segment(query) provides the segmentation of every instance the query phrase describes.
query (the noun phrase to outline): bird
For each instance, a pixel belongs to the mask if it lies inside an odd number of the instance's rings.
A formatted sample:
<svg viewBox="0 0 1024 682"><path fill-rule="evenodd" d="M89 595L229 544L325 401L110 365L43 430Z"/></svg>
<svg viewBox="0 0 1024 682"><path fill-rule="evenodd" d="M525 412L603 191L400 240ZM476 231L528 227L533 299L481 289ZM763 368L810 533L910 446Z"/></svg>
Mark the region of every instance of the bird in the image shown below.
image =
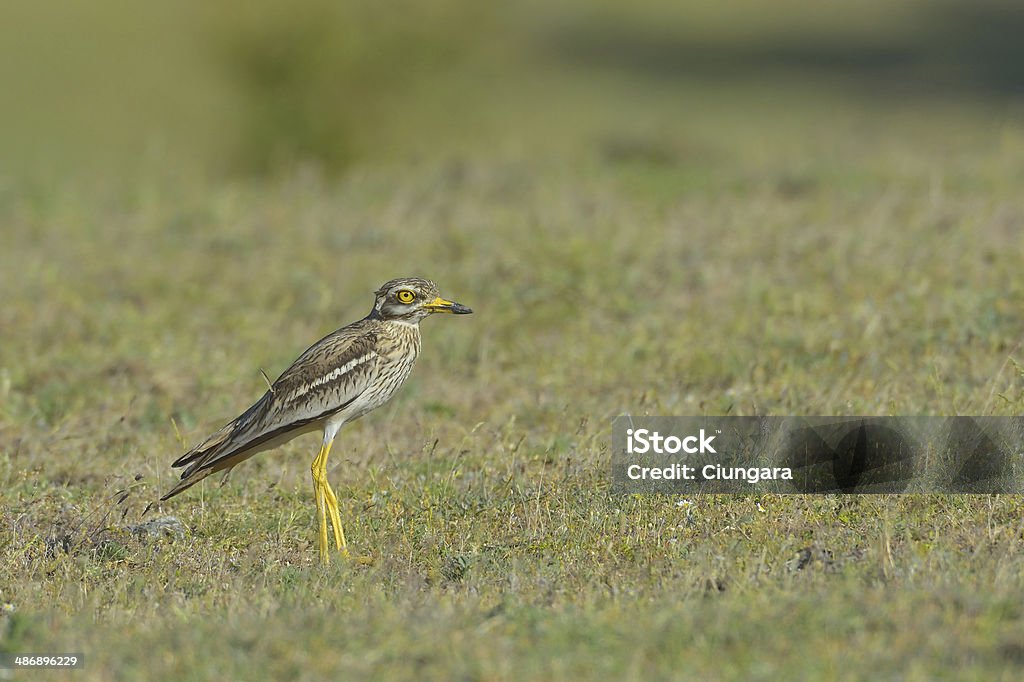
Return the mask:
<svg viewBox="0 0 1024 682"><path fill-rule="evenodd" d="M164 502L216 472L229 469L256 454L274 448L304 433L322 430L322 442L311 466L315 502L319 523L318 544L321 563L329 563L328 515L331 521L336 549L347 556L347 547L336 496L328 481L326 469L330 449L340 428L386 403L407 379L421 349L420 321L434 313L471 314L472 309L441 297L437 285L428 279L414 277L389 280L376 291L373 307L366 317L332 332L305 350L269 387L255 403L230 422L175 460L171 467L185 467L179 482L160 499Z"/></svg>

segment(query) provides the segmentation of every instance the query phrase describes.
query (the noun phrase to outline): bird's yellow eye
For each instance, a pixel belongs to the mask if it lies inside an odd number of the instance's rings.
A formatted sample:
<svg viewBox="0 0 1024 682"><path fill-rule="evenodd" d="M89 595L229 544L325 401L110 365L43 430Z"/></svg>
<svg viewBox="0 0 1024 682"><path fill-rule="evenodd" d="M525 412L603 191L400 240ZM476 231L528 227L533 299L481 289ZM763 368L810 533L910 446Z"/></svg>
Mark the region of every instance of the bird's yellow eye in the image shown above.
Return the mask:
<svg viewBox="0 0 1024 682"><path fill-rule="evenodd" d="M415 299L415 295L412 291L408 290L400 290L397 294L397 299L401 302L406 304L411 303Z"/></svg>

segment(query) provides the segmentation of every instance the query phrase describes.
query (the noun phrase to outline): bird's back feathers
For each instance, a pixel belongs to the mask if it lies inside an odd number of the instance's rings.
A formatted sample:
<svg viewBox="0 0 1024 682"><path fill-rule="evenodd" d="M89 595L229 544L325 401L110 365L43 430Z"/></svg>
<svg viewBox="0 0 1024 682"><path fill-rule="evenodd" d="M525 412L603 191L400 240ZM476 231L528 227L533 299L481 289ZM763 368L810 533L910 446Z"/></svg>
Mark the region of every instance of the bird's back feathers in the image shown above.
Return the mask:
<svg viewBox="0 0 1024 682"><path fill-rule="evenodd" d="M375 347L381 321L364 319L336 331L311 346L279 377L259 400L236 418L173 462L172 467L186 467L179 482L160 500L166 500L193 485L212 473L229 468L260 452L277 446L298 435L316 429L327 419L354 405L376 378L380 363ZM351 416L356 419L361 413Z"/></svg>

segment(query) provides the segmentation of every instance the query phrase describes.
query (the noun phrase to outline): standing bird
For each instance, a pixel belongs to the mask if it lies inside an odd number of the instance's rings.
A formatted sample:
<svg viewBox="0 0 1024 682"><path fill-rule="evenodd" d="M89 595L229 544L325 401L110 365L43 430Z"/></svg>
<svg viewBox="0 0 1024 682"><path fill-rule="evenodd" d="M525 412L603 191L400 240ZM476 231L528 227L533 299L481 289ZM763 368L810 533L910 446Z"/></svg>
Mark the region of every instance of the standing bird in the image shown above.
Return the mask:
<svg viewBox="0 0 1024 682"><path fill-rule="evenodd" d="M304 433L322 429L322 444L311 468L319 525L319 549L322 562L329 562L327 516L329 512L337 550L347 551L336 497L327 480L326 465L333 440L341 427L387 402L407 379L421 348L419 322L432 313L470 314L472 309L440 297L436 283L426 279L404 278L389 281L376 291L373 309L365 318L333 332L307 349L271 386L259 400L238 417L172 463L173 468L187 466L177 484L160 500L167 500L215 472L228 469L262 451L272 449Z"/></svg>

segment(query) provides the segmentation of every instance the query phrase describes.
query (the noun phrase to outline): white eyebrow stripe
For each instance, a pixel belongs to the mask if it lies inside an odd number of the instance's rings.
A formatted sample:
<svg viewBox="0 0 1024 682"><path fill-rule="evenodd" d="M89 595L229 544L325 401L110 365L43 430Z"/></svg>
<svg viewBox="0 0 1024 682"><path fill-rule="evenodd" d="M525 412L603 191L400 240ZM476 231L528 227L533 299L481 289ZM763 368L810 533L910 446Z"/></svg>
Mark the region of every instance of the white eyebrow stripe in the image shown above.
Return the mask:
<svg viewBox="0 0 1024 682"><path fill-rule="evenodd" d="M287 401L290 402L316 388L335 380L349 372L356 367L372 360L378 355L372 351L367 354L351 360L345 364L332 370L326 374L298 387L288 396Z"/></svg>

